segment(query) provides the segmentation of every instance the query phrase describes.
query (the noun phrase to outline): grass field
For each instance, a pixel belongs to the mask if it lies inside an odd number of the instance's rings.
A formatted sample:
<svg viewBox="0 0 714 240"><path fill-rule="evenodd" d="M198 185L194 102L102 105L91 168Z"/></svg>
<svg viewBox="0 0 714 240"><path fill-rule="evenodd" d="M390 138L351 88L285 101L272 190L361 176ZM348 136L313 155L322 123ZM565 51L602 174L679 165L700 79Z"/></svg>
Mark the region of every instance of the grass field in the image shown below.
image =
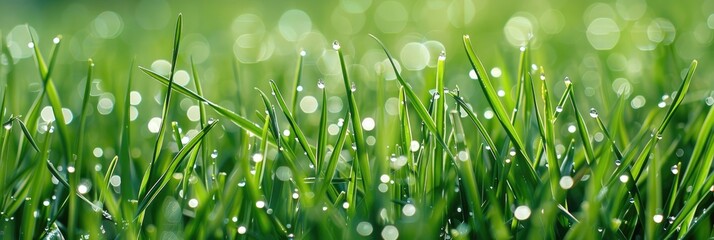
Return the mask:
<svg viewBox="0 0 714 240"><path fill-rule="evenodd" d="M0 13L0 112L4 128L0 129L0 239L600 239L714 239L714 170L714 107L711 60L714 1L687 1L680 7L697 10L688 14L665 3L625 0L587 4L558 1L525 2L519 7L487 1L336 1L323 5L279 1L235 3L220 1L200 5L147 0L125 4L80 2L67 3L7 1Z"/></svg>

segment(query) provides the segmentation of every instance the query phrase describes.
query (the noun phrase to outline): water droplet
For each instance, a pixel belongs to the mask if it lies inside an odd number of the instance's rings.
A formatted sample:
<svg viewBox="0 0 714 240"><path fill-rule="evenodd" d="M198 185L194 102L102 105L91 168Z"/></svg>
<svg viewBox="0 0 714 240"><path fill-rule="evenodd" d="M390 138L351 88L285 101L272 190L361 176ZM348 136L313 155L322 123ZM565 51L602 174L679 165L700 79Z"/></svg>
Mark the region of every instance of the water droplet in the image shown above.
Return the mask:
<svg viewBox="0 0 714 240"><path fill-rule="evenodd" d="M193 198L194 199L190 199L188 203L188 206L191 208L196 208L198 206L198 202L199 203L197 199Z"/></svg>
<svg viewBox="0 0 714 240"><path fill-rule="evenodd" d="M595 108L591 108L590 111L590 113L589 113L592 118L596 118L598 117L598 113L596 109Z"/></svg>
<svg viewBox="0 0 714 240"><path fill-rule="evenodd" d="M339 50L341 47L340 43L336 40L334 41L333 42L332 46L334 50Z"/></svg>
<svg viewBox="0 0 714 240"><path fill-rule="evenodd" d="M616 159L615 161L615 165L618 166L622 165L621 164L621 160L620 159Z"/></svg>
<svg viewBox="0 0 714 240"><path fill-rule="evenodd" d="M247 232L247 228L244 226L239 226L237 230L238 233L241 234L245 234Z"/></svg>
<svg viewBox="0 0 714 240"><path fill-rule="evenodd" d="M679 172L678 165L673 165L670 170L671 170L672 174L677 175Z"/></svg>
<svg viewBox="0 0 714 240"><path fill-rule="evenodd" d="M710 106L714 105L714 97L710 96L706 98L705 97L705 101L706 105Z"/></svg>
<svg viewBox="0 0 714 240"><path fill-rule="evenodd" d="M397 239L399 235L399 231L395 226L391 225L388 225L384 227L381 233L382 237L386 240L395 240Z"/></svg>
<svg viewBox="0 0 714 240"><path fill-rule="evenodd" d="M568 176L564 176L560 179L559 184L563 189L569 189L573 187L574 181L572 177Z"/></svg>
<svg viewBox="0 0 714 240"><path fill-rule="evenodd" d="M300 52L300 56L306 56L306 51L305 50L301 50Z"/></svg>
<svg viewBox="0 0 714 240"><path fill-rule="evenodd" d="M653 221L656 223L661 223L663 220L664 216L661 214L657 214L653 216Z"/></svg>
<svg viewBox="0 0 714 240"><path fill-rule="evenodd" d="M252 161L257 163L263 160L263 155L259 153L255 153L252 157Z"/></svg>
<svg viewBox="0 0 714 240"><path fill-rule="evenodd" d="M438 58L439 61L444 61L446 59L446 55L445 51L441 51L441 52Z"/></svg>
<svg viewBox="0 0 714 240"><path fill-rule="evenodd" d="M34 48L34 43L32 42L30 42L27 44L28 48L32 48L30 49Z"/></svg>
<svg viewBox="0 0 714 240"><path fill-rule="evenodd" d="M412 205L410 202L410 204L406 204L402 209L402 213L405 214L403 215L409 217L414 216L414 215L416 212L416 208L413 203Z"/></svg>
<svg viewBox="0 0 714 240"><path fill-rule="evenodd" d="M559 105L555 107L555 111L559 113L561 113L563 111L563 107Z"/></svg>
<svg viewBox="0 0 714 240"><path fill-rule="evenodd" d="M673 224L676 219L674 216L670 216L668 219L669 224Z"/></svg>
<svg viewBox="0 0 714 240"><path fill-rule="evenodd" d="M545 74L543 71L540 75L540 80L544 80L543 81L546 79Z"/></svg>
<svg viewBox="0 0 714 240"><path fill-rule="evenodd" d="M566 86L571 84L572 83L570 78L569 77L565 77L564 80L564 82Z"/></svg>
<svg viewBox="0 0 714 240"><path fill-rule="evenodd" d="M514 212L514 217L517 219L522 221L527 219L529 218L531 214L531 210L528 206L524 205L521 205L516 208Z"/></svg>
<svg viewBox="0 0 714 240"><path fill-rule="evenodd" d="M356 229L357 233L362 236L369 236L373 231L373 226L368 222L361 222L357 224Z"/></svg>
<svg viewBox="0 0 714 240"><path fill-rule="evenodd" d="M58 35L58 37L53 38L53 43L55 44L59 44L61 40L61 39Z"/></svg>
<svg viewBox="0 0 714 240"><path fill-rule="evenodd" d="M511 148L509 152L510 157L511 156L515 156L516 155L516 151L515 148Z"/></svg>
<svg viewBox="0 0 714 240"><path fill-rule="evenodd" d="M12 121L9 121L11 122L6 122L8 123L4 124L4 128L7 130L10 130L12 127Z"/></svg>
<svg viewBox="0 0 714 240"><path fill-rule="evenodd" d="M325 84L323 79L318 79L317 86L319 89L323 89L325 88Z"/></svg>
<svg viewBox="0 0 714 240"><path fill-rule="evenodd" d="M263 201L257 201L255 205L257 208L264 208L265 206L265 202Z"/></svg>
<svg viewBox="0 0 714 240"><path fill-rule="evenodd" d="M601 233L605 230L602 228L598 228L597 231Z"/></svg>
<svg viewBox="0 0 714 240"><path fill-rule="evenodd" d="M666 106L666 102L662 101L658 103L658 107L661 108L665 108Z"/></svg>
<svg viewBox="0 0 714 240"><path fill-rule="evenodd" d="M218 155L218 153L217 149L214 149L210 156L212 159L216 159Z"/></svg>
<svg viewBox="0 0 714 240"><path fill-rule="evenodd" d="M619 179L622 183L625 183L629 181L629 176L624 174L620 176Z"/></svg>
<svg viewBox="0 0 714 240"><path fill-rule="evenodd" d="M525 46L521 46L520 49L521 52L523 52L527 49L526 48Z"/></svg>
<svg viewBox="0 0 714 240"><path fill-rule="evenodd" d="M351 86L350 90L353 92L355 92L357 89L356 85L353 81L351 84Z"/></svg>

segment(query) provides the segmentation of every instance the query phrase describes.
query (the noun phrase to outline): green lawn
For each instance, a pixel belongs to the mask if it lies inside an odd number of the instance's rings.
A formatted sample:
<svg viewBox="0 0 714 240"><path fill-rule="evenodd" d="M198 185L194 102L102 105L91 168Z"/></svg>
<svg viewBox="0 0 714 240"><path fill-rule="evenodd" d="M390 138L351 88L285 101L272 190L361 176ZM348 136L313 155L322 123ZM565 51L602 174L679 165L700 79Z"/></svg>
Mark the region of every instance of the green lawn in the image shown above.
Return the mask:
<svg viewBox="0 0 714 240"><path fill-rule="evenodd" d="M571 1L399 1L345 0L316 3L279 1L216 1L203 4L146 0L126 3L79 1L68 3L5 0L0 11L0 115L5 126L0 131L0 239L510 239L714 239L714 168L714 84L710 83L714 18L714 1L675 2L631 0L590 3Z"/></svg>

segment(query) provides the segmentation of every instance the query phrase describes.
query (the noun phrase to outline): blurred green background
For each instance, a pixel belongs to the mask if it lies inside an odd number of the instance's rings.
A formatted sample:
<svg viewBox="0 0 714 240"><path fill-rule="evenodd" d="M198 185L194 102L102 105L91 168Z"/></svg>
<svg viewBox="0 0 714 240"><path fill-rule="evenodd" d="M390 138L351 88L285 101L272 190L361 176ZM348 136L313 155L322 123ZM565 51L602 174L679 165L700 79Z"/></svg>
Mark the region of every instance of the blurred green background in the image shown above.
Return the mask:
<svg viewBox="0 0 714 240"><path fill-rule="evenodd" d="M133 1L27 1L3 0L0 9L0 28L13 57L1 56L3 66L11 61L16 65L15 84L5 79L11 92L9 109L15 114L25 112L37 92L41 89L39 76L24 74L36 72L30 49L26 23L36 32L41 47L47 51L55 35L63 35L58 65L53 75L69 113L78 112L86 59L93 58L96 65L93 93L98 102L96 110L105 115L116 114L128 75L131 62L165 73L169 72L172 33L177 13L184 13L185 25L177 76L178 84L190 83L189 58L196 62L209 99L229 108L249 114L262 108L253 88L267 89L269 79L275 79L287 93L293 83L296 62L301 48L306 52L300 106L303 112L311 113L317 110L316 83L320 77L327 81L331 118L342 116L346 106L337 55L331 48L333 40L339 40L347 56L350 73L357 84L357 99L364 99L360 105L365 117L375 117L379 108L389 115L396 115L398 86L382 52L368 34L374 34L385 42L396 58L406 79L426 97L433 82L433 72L437 56L443 50L447 51L446 87L460 86L464 96L475 101L474 107L488 119L493 115L481 101L480 90L469 74L470 67L463 51L461 35L470 34L476 50L494 78L498 89L513 95L519 49L530 37L535 67L543 66L550 79L561 79L568 75L576 84L576 97L588 98L586 107L596 107L605 116L619 94L624 94L632 110L625 113L631 123L637 123L677 88L689 62L694 58L700 61L700 67L687 102L698 101L713 105L709 68L712 34L714 27L714 0L680 2L632 0L600 1L494 1L472 0L396 1L359 0L353 1L169 1L155 0ZM135 80L131 111L142 132L157 130L163 87L134 69ZM176 104L185 114L176 115L174 119L185 124L198 121L196 103L183 98ZM98 118L91 121L98 127L107 126L109 132L118 130L114 118ZM382 87L387 97L386 102L368 101ZM107 145L105 156L112 156L114 139L97 139ZM553 91L559 95L565 88L561 80L553 80ZM317 124L318 114L306 114L307 122ZM52 118L48 107L45 121ZM384 85L377 84L379 79L387 79Z"/></svg>

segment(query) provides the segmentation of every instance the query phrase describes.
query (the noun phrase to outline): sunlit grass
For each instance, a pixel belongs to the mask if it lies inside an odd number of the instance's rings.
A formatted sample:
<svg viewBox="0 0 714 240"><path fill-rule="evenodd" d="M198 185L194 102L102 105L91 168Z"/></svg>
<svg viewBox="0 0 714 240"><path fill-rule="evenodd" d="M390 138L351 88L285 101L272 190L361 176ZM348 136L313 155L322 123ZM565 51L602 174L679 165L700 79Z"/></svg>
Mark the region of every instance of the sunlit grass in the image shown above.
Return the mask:
<svg viewBox="0 0 714 240"><path fill-rule="evenodd" d="M57 63L61 39L53 41L49 62L45 62L38 44L31 44L42 87L29 109L8 108L8 93L5 89L2 107L3 126L0 143L0 239L61 238L150 238L305 239L532 238L536 239L705 238L713 236L711 211L714 206L714 177L711 170L714 111L710 104L687 95L696 78L697 61L693 59L682 79L670 79L680 87L657 86L670 94L657 108L636 111L626 106L628 99L622 91L613 99L586 98L581 80L567 77L562 81L532 57L530 46L522 47L515 68L495 71L482 62L468 35L462 36L463 51L441 52L433 69L401 72L389 49L376 35L372 46L386 56L383 74L394 74L395 81L371 81L375 88L361 88L368 81L355 74L348 63L351 52L335 40L324 54L334 54L340 81L308 80L303 77L305 52L298 51L286 61L296 61L294 75L279 79L242 79L235 61L231 63L235 72L221 75L227 82L236 77L248 89L240 89L230 108L210 97L222 84L205 84L200 77L204 70L182 51L183 20L180 14L174 30L170 67L166 73L144 66L113 66L107 76L129 76L112 80L122 89L110 115L98 115L89 110L100 104L92 96L92 80L101 62L88 60L80 95L61 94L55 85L77 83L52 79ZM130 116L133 107L143 114L160 114L157 134L148 132ZM162 107L159 113L147 105L132 104L132 91L155 90L159 93L153 100ZM448 80L449 65L471 67L475 81ZM79 125L65 121L62 102L80 102ZM316 93L319 106L314 114L298 111L298 100ZM190 123L182 119L184 102L199 105L199 121ZM175 82L175 74L180 68L190 69L192 81L184 86ZM328 112L330 96L346 99L346 109ZM36 73L15 72L9 63L6 79L38 78ZM397 115L384 114L386 97L398 99ZM44 121L40 110L49 103L55 121ZM111 154L95 154L99 141L112 146ZM152 89L136 89L137 79L153 83ZM100 129L92 121L107 121L116 129ZM674 72L683 66L660 65L650 67ZM465 61L450 60L449 56L462 54ZM482 116L478 110L486 108L491 112ZM604 88L598 96L611 96ZM249 98L256 106L241 103Z"/></svg>

